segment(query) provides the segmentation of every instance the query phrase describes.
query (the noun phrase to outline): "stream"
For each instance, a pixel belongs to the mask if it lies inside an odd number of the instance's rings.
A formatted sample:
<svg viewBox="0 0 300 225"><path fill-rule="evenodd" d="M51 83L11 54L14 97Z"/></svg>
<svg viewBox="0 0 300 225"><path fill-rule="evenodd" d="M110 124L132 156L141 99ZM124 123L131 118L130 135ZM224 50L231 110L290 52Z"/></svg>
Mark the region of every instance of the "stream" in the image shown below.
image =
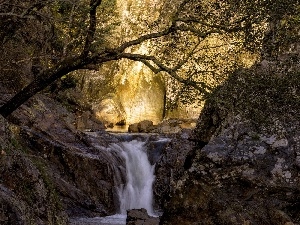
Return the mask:
<svg viewBox="0 0 300 225"><path fill-rule="evenodd" d="M159 216L153 209L153 191L152 187L155 180L154 170L155 168L155 164L151 165L148 155L147 148L147 143L148 139L147 136L141 139L129 134L122 134L121 138L123 141L111 145L109 149L115 152L124 159L124 163L126 172L126 184L120 184L116 189L119 200L119 209L117 214L105 217L83 218L72 218L70 221L70 225L126 225L126 218L127 210L145 208L150 216ZM170 140L166 138L161 138L155 143L159 143L158 146L164 145ZM118 176L122 176L121 174L117 174ZM153 157L157 157L157 155Z"/></svg>

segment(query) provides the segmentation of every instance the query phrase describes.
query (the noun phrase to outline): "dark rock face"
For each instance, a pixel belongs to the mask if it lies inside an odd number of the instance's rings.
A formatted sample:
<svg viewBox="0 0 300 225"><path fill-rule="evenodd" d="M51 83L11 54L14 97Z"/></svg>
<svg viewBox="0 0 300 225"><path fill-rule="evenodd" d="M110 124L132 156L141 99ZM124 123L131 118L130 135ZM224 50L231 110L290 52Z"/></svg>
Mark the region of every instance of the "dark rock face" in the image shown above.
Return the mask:
<svg viewBox="0 0 300 225"><path fill-rule="evenodd" d="M97 120L95 116L89 111L85 111L82 113L77 113L76 118L76 129L80 130L84 130L97 131L105 129L105 128L104 124Z"/></svg>
<svg viewBox="0 0 300 225"><path fill-rule="evenodd" d="M117 203L115 189L114 173L116 164L122 164L122 160L117 156L106 150L110 144L119 140L104 131L100 131L92 135L88 135L75 129L76 116L51 99L44 96L39 95L17 110L9 119L19 125L14 125L1 117L0 130L0 178L1 182L0 189L0 224L68 224L68 217L79 216L103 216L115 213Z"/></svg>
<svg viewBox="0 0 300 225"><path fill-rule="evenodd" d="M0 220L1 224L42 224L46 222L50 224L66 224L67 215L60 210L60 205L55 196L55 190L46 180L45 175L42 170L39 170L35 164L36 160L36 156L23 147L20 142L17 134L20 130L20 128L7 122L3 117L0 117L0 128L1 138L0 147L1 151L0 158L0 177L1 181L0 188Z"/></svg>
<svg viewBox="0 0 300 225"><path fill-rule="evenodd" d="M126 225L159 225L159 218L157 217L152 217L147 214L147 210L143 208L141 209L136 209L128 210L127 213Z"/></svg>
<svg viewBox="0 0 300 225"><path fill-rule="evenodd" d="M135 124L130 124L128 128L128 132L131 133L138 133L139 132L138 123L133 123Z"/></svg>
<svg viewBox="0 0 300 225"><path fill-rule="evenodd" d="M60 195L64 196L62 203L69 216L86 216L105 215L113 213L115 210L114 205L114 179L113 181L114 168L113 168L115 157L103 151L99 151L95 148L85 146L82 142L78 141L77 143L68 143L68 147L58 143L54 143L46 137L39 134L33 133L29 130L22 131L22 136L31 142L27 144L33 149L40 150L34 154L44 158L44 164L45 173L48 174L49 178ZM85 143L91 143L88 138L80 136Z"/></svg>
<svg viewBox="0 0 300 225"><path fill-rule="evenodd" d="M236 124L233 129L224 130L221 135L214 138L202 149L197 151L196 156L190 168L175 184L174 196L167 205L163 224L192 224L196 221L201 221L196 224L284 224L290 222L298 223L300 219L299 202L299 159L300 141L299 123L291 127L285 127L285 135L277 136L257 134L253 135L249 129L245 128L245 124ZM244 136L232 136L240 133Z"/></svg>
<svg viewBox="0 0 300 225"><path fill-rule="evenodd" d="M156 202L156 207L160 209L164 208L165 203L169 200L173 192L175 182L184 174L184 166L186 158L190 151L193 149L194 143L188 140L188 139L191 134L191 130L183 129L182 131L176 134L169 135L170 141L167 146L163 148L161 155L159 159L156 163L155 170L156 179L154 183L154 198Z"/></svg>
<svg viewBox="0 0 300 225"><path fill-rule="evenodd" d="M275 76L275 77L258 67L251 72L257 74L251 77L249 71L239 72L236 77L226 83L216 91L215 97L208 101L198 121L196 129L190 137L196 145L188 155L191 163L186 163L186 169L180 178L170 183L171 187L169 194L170 198L164 206L164 213L161 220L161 224L183 225L198 224L212 225L225 224L236 225L240 224L289 225L300 223L300 175L299 171L300 157L300 126L299 111L300 107L299 72Z"/></svg>

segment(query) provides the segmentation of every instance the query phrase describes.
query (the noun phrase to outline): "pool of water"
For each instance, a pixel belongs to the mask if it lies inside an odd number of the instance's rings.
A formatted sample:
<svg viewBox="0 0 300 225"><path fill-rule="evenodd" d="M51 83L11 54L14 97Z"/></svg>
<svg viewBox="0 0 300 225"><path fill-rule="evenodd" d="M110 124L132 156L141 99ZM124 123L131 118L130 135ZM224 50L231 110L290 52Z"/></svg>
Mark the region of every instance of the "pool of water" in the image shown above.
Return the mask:
<svg viewBox="0 0 300 225"><path fill-rule="evenodd" d="M126 215L118 214L115 215L104 217L84 218L74 218L70 219L70 225L125 225L126 223Z"/></svg>

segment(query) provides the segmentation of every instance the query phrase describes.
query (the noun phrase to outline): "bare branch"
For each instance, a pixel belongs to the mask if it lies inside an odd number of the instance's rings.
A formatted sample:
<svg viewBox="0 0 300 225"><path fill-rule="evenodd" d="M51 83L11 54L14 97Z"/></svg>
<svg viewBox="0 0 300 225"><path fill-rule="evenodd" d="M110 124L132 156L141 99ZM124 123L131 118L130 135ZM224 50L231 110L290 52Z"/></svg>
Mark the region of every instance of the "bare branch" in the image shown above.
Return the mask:
<svg viewBox="0 0 300 225"><path fill-rule="evenodd" d="M0 16L8 16L12 17L25 18L29 18L31 17L27 15L26 17L22 12L22 14L18 14L11 12L7 12L9 13L0 13Z"/></svg>
<svg viewBox="0 0 300 225"><path fill-rule="evenodd" d="M181 77L176 73L179 68L178 64L175 68L170 68L165 65L156 58L157 57L144 55L138 54L122 53L117 57L121 58L125 58L136 61L140 61L144 63L147 66L155 73L164 72L168 73L169 75L181 83L188 85L201 92L205 95L208 94L211 89L208 85L203 82L201 82L193 81L189 79L185 79ZM153 66L150 62L154 63L157 67L157 68ZM182 65L184 64L180 63L178 63Z"/></svg>
<svg viewBox="0 0 300 225"><path fill-rule="evenodd" d="M128 48L132 46L138 45L147 40L154 39L167 35L174 31L174 27L172 26L169 27L159 32L152 33L143 35L138 38L134 40L123 43L121 46L111 51L118 53L120 53L124 51Z"/></svg>
<svg viewBox="0 0 300 225"><path fill-rule="evenodd" d="M14 8L11 12L4 12L0 13L0 18L1 16L6 17L15 17L23 19L30 19L38 17L47 19L48 20L53 19L51 18L50 18L44 14L42 14L39 10L43 8L47 5L47 2L38 2L26 7L14 4L4 3L0 5L3 5L15 7ZM16 12L15 8L17 8L19 12L20 11L24 11L21 13L22 12L16 13L15 10ZM51 0L47 1L50 2L51 2Z"/></svg>
<svg viewBox="0 0 300 225"><path fill-rule="evenodd" d="M90 4L89 19L89 27L88 29L86 38L83 52L81 54L87 56L89 52L91 45L94 40L94 36L96 31L97 22L96 13L97 7L101 4L102 0L90 0Z"/></svg>
<svg viewBox="0 0 300 225"><path fill-rule="evenodd" d="M211 24L203 21L198 18L194 17L188 17L186 18L178 18L177 22L183 22L188 27L192 28L191 25L188 25L189 23L202 25L203 26L214 29L215 32L220 33L220 31L224 32L234 32L238 31L242 29L242 25L241 25L247 18L248 17L244 17L230 24Z"/></svg>

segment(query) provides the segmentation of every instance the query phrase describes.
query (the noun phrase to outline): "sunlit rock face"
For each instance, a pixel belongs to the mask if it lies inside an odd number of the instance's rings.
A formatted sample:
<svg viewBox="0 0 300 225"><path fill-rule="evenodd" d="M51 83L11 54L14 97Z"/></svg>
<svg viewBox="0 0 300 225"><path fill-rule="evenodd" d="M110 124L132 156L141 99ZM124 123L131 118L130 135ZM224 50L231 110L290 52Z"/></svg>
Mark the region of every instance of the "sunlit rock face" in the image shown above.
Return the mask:
<svg viewBox="0 0 300 225"><path fill-rule="evenodd" d="M129 124L135 123L145 119L150 120L156 123L160 122L163 118L164 103L165 87L163 79L159 76L154 76L148 68L146 68L141 62L135 63L130 62L122 64L124 71L120 73L121 78L119 83L117 86L117 94L122 105L126 116L126 122Z"/></svg>
<svg viewBox="0 0 300 225"><path fill-rule="evenodd" d="M109 121L113 123L123 120L128 124L135 123L145 119L150 120L156 123L160 122L163 118L165 94L165 84L163 78L159 75L154 75L152 71L147 68L143 63L125 60L121 60L119 64L118 71L115 75L115 88L114 97L112 98L102 100L99 106L95 107L97 117L102 120ZM119 0L117 3L121 25L117 31L119 36L119 42L127 41L136 37L147 28L144 22L146 21L151 23L159 18L162 1L132 0ZM151 50L151 46L147 43L130 50L131 53L144 54L149 54Z"/></svg>
<svg viewBox="0 0 300 225"><path fill-rule="evenodd" d="M123 109L122 105L118 100L118 99L115 95L113 96L105 99L100 102L100 104L97 104L94 108L95 114L97 118L104 122L108 124L111 123L115 123L113 124L119 123L126 120L125 113Z"/></svg>
<svg viewBox="0 0 300 225"><path fill-rule="evenodd" d="M117 80L116 85L116 92L109 95L99 103L94 105L94 111L97 117L102 121L115 124L121 121L125 121L128 124L136 123L142 120L147 119L157 123L163 119L165 87L163 79L159 76L154 76L145 66L140 63L134 63L131 62L122 64L122 70L116 77Z"/></svg>

